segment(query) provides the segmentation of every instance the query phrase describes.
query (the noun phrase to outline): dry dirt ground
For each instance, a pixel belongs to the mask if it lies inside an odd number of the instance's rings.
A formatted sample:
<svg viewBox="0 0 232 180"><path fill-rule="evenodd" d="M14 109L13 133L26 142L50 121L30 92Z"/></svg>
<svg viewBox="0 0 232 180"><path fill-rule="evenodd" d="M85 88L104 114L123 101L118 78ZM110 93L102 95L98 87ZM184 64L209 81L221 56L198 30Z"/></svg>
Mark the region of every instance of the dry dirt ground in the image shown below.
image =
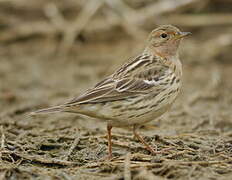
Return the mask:
<svg viewBox="0 0 232 180"><path fill-rule="evenodd" d="M169 113L162 117L140 128L140 132L151 145L159 150L170 148L169 150L156 156L151 155L138 141L134 139L130 129L113 128L113 160L109 162L103 160L107 153L106 127L104 122L79 115L71 114L64 114L44 115L33 117L28 116L28 112L40 108L58 104L66 101L76 95L81 94L84 90L98 82L102 78L108 75L131 55L136 55L143 48L143 41L138 44L133 40L129 39L105 43L95 42L81 43L72 49L68 55L58 56L53 42L39 39L26 40L0 45L0 163L0 179L126 179L189 179L219 180L232 179L232 96L231 92L232 86L231 46L219 50L222 52L215 52L214 44L209 37L202 36L196 32L192 37L186 40L181 52L181 58L184 65L184 85L182 93ZM210 51L207 43L212 45Z"/></svg>

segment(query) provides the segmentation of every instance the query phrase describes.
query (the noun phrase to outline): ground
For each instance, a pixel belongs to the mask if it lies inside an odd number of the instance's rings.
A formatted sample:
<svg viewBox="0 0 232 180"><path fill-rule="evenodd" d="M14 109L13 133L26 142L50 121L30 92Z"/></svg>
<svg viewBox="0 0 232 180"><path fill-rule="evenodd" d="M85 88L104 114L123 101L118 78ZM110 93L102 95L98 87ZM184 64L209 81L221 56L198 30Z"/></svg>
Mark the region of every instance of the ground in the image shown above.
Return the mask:
<svg viewBox="0 0 232 180"><path fill-rule="evenodd" d="M150 154L137 140L133 138L131 129L113 128L113 161L103 160L107 153L106 124L99 120L74 114L54 114L31 117L27 113L37 109L59 104L66 101L75 96L80 94L103 78L108 75L130 57L140 52L144 45L143 41L138 42L130 38L105 42L88 42L75 46L68 55L61 55L56 50L56 45L50 40L42 39L23 40L23 42L4 44L0 46L0 56L1 60L0 71L0 136L1 142L0 159L0 179L128 179L206 179L232 179L232 116L231 109L232 105L231 82L231 59L227 56L223 56L224 52L208 55L204 54L209 53L207 44L210 40L202 42L200 33L197 37L193 34L181 46L181 58L184 70L184 80L182 92L170 112L148 124L144 125L139 131L150 145L158 150L169 149L155 156Z"/></svg>

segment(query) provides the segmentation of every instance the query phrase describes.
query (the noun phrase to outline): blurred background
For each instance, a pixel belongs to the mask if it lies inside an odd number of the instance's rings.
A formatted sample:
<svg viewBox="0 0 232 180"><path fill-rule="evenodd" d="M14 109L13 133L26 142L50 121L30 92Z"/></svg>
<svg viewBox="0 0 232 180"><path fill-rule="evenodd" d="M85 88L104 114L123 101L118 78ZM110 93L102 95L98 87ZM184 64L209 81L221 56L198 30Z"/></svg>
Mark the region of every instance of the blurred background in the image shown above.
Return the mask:
<svg viewBox="0 0 232 180"><path fill-rule="evenodd" d="M228 77L230 71L232 40L232 1L228 0L134 0L104 0L100 1L70 0L49 1L45 0L32 1L20 0L0 0L0 51L1 59L0 74L1 82L0 89L1 107L2 111L17 104L30 103L54 103L62 101L64 97L71 96L92 85L102 78L109 74L130 57L136 55L141 52L145 44L147 36L151 30L162 24L172 24L184 31L190 31L194 34L183 43L181 54L181 58L184 65L184 74L187 79L185 85L191 85L187 90L193 93L198 91L197 87L206 88L211 82L217 84L222 79L220 69L225 73L228 69Z"/></svg>
<svg viewBox="0 0 232 180"><path fill-rule="evenodd" d="M171 24L177 26L183 31L191 31L193 35L187 38L182 43L180 54L184 70L184 86L182 92L170 113L151 123L152 128L156 126L155 130L145 126L141 129L149 137L154 137L154 134L171 137L181 133L205 132L199 136L199 139L206 138L205 144L208 148L224 147L223 152L231 148L232 126L232 85L231 81L232 75L232 0L226 0L38 0L34 1L22 0L0 0L0 124L2 137L6 137L5 143L2 147L13 147L21 152L20 148L16 144L24 147L24 153L28 153L28 149L37 155L40 150L46 153L41 156L50 157L60 157L67 149L60 149L51 156L42 148L48 138L53 139L53 143L65 143L56 141L57 137L62 134L68 137L65 141L71 144L75 136L76 128L84 136L105 133L105 125L100 123L96 125L92 119L86 118L83 122L84 117L64 114L31 118L25 115L32 110L62 103L75 96L80 94L103 78L110 74L130 57L139 54L144 48L148 34L160 24ZM3 168L10 161L6 156ZM220 175L213 173L204 179ZM116 130L127 134L130 131ZM106 148L105 140L101 147ZM104 155L105 151L101 151L100 156ZM225 174L230 174L228 167ZM117 154L125 154L119 150ZM27 150L25 150L24 144L27 144ZM203 171L201 175L210 172ZM209 158L207 154L203 159ZM57 146L52 146L56 151Z"/></svg>

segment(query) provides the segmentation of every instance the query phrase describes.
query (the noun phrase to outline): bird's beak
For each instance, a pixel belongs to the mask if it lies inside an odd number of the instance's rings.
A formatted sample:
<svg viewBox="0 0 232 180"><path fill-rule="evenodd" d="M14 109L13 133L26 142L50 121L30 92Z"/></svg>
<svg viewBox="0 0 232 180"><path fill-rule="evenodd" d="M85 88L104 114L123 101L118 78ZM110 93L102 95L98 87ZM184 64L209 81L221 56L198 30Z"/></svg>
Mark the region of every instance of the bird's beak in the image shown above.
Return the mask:
<svg viewBox="0 0 232 180"><path fill-rule="evenodd" d="M188 36L192 34L191 32L180 32L177 36L176 34L176 39L178 39Z"/></svg>

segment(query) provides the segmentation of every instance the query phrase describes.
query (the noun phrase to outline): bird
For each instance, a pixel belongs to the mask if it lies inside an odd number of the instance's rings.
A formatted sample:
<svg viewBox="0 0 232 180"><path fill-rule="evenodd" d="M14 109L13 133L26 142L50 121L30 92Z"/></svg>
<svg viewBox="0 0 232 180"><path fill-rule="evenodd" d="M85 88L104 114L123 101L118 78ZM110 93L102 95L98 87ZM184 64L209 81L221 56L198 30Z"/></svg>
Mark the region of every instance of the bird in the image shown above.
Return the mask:
<svg viewBox="0 0 232 180"><path fill-rule="evenodd" d="M63 112L76 113L100 119L106 122L107 126L108 152L108 158L112 159L112 150L111 131L113 127L133 127L133 134L145 147L151 154L156 154L159 152L153 149L143 138L137 131L140 126L146 123L156 119L169 110L179 94L182 84L182 64L179 58L179 46L182 39L192 33L188 32L183 32L173 25L160 25L149 34L144 50L137 56L131 58L113 73L105 78L94 86L85 91L83 94L68 101L63 104L44 109L37 110L30 113L31 115L35 115L45 113L52 113Z"/></svg>

